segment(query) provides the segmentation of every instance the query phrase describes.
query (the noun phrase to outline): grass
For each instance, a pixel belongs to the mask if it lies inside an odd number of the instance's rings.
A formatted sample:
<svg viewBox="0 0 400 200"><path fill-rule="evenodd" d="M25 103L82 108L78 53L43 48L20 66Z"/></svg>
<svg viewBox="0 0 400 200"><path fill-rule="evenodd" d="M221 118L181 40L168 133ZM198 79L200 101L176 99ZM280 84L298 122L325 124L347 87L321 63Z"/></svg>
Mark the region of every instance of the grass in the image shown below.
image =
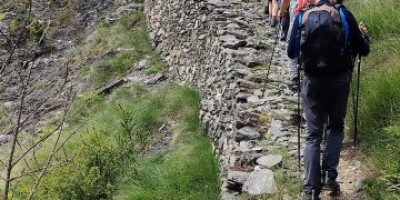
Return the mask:
<svg viewBox="0 0 400 200"><path fill-rule="evenodd" d="M400 138L400 87L400 70L389 72L383 72L371 75L363 80L362 98L360 104L360 132L362 149L366 152L374 164L379 172L379 176L373 178L367 181L366 189L373 199L389 199L400 198L400 189L396 188L391 189L391 186L400 183L400 177L397 176L400 172L400 160L398 156L400 153L400 145L398 142Z"/></svg>
<svg viewBox="0 0 400 200"><path fill-rule="evenodd" d="M0 12L0 20L1 22L4 18L5 19L6 16L5 13Z"/></svg>
<svg viewBox="0 0 400 200"><path fill-rule="evenodd" d="M213 154L208 136L202 130L198 120L200 97L198 92L190 88L171 84L160 88L149 91L144 85L136 85L131 88L122 88L114 90L108 97L90 90L80 94L74 101L66 118L66 124L62 132L60 141L65 141L74 133L62 150L56 153L49 172L43 178L33 199L70 200L105 199L153 199L160 196L166 199L218 199L219 194L218 163ZM84 46L75 49L72 56L81 63L78 72L79 77L91 81L91 88L97 88L129 72L142 59L148 60L149 66L144 72L148 75L167 71L167 67L152 47L149 39L144 12L136 12L112 23L104 23L97 26L92 32ZM57 138L53 136L35 151L35 161L21 163L12 175L17 176L24 171L40 171L47 159ZM12 199L27 199L38 173L35 172L14 182L12 186ZM167 152L154 152L148 150L163 137L158 130L162 125L170 123L174 125L171 129L171 141ZM32 142L52 131L61 117L56 117L43 128L42 132L26 141ZM7 156L8 152L1 152L0 156Z"/></svg>
<svg viewBox="0 0 400 200"><path fill-rule="evenodd" d="M400 153L400 143L398 142L400 138L400 80L400 31L396 28L400 26L400 20L397 13L400 6L400 2L395 0L382 1L376 0L349 2L349 6L359 21L364 21L369 30L371 38L371 53L367 58L363 59L362 66L360 107L359 111L360 125L361 149L367 155L368 159L365 163L373 163L368 167L377 172L367 180L364 188L372 199L400 199L400 188L397 186L400 182L400 159L398 156Z"/></svg>
<svg viewBox="0 0 400 200"><path fill-rule="evenodd" d="M166 156L156 156L142 161L137 171L138 176L136 180L128 179L126 188L121 190L119 195L114 199L125 200L134 200L138 199L145 200L161 199L165 200L182 199L200 200L204 199L217 200L219 193L218 166L211 151L211 146L209 140L200 132L188 137L188 135L182 137L180 142L174 148L174 152Z"/></svg>
<svg viewBox="0 0 400 200"><path fill-rule="evenodd" d="M137 12L124 17L113 23L103 23L99 25L90 37L92 42L90 45L78 48L74 51L75 59L80 60L82 64L81 69L82 72L89 72L92 82L92 86L95 88L100 86L115 78L123 75L128 70L133 68L135 63L136 63L143 59L149 59L151 67L145 72L148 74L153 74L159 72L164 72L167 67L158 54L154 52L148 36L147 25L145 20L145 16L143 12Z"/></svg>
<svg viewBox="0 0 400 200"><path fill-rule="evenodd" d="M367 26L368 26L369 32L373 35L375 39L381 39L385 38L389 34L395 35L400 34L400 30L397 28L400 24L400 18L396 17L398 16L399 2L395 0L380 1L378 0L361 0L359 1L349 1L350 6L354 13L357 17L359 21L364 21Z"/></svg>
<svg viewBox="0 0 400 200"><path fill-rule="evenodd" d="M174 85L170 85L155 91L144 91L142 87L137 87L130 89L120 89L107 98L91 93L83 95L74 103L71 114L68 118L69 127L62 136L63 141L68 135L68 130L73 130L83 121L87 121L77 134L68 142L65 150L56 155L55 161L60 162L68 157L70 161L66 164L57 166L45 176L38 190L34 199L153 199L160 196L164 199L201 199L205 197L209 199L217 199L219 194L218 164L212 152L212 148L207 136L202 130L198 121L199 94L192 89ZM168 152L164 154L147 154L147 149L160 139L158 128L169 122L176 124L172 129L174 139ZM35 174L20 181L13 189L13 197L24 199L29 193ZM53 138L37 152L38 167L44 162L50 149Z"/></svg>
<svg viewBox="0 0 400 200"><path fill-rule="evenodd" d="M146 73L150 75L153 74L155 74L159 72L165 72L168 68L163 64L157 64L150 66L147 70L146 68Z"/></svg>

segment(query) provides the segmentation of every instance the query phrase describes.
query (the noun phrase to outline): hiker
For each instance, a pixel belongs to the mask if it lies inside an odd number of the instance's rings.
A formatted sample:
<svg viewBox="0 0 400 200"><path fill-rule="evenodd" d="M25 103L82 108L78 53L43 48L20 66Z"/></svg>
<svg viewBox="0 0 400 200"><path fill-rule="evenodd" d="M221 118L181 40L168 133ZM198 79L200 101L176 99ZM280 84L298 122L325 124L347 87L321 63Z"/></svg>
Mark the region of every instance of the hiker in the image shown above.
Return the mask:
<svg viewBox="0 0 400 200"><path fill-rule="evenodd" d="M269 25L272 27L276 26L278 22L278 4L277 0L265 0L268 1L268 4L265 5L268 5L269 21Z"/></svg>
<svg viewBox="0 0 400 200"><path fill-rule="evenodd" d="M303 191L304 199L311 200L318 200L321 189L327 189L331 191L330 196L340 196L340 186L336 181L338 174L337 168L339 163L340 153L344 136L344 122L352 72L354 61L358 54L366 57L369 53L369 44L367 28L361 22L358 26L354 15L342 5L342 0L335 0L334 5L328 0L318 0L317 4L301 11L294 20L288 47L288 56L292 59L300 57L299 61L304 72L301 88L303 107L307 121L308 133L306 140L306 146L304 150L305 177ZM320 166L320 147L324 123L327 123L327 142Z"/></svg>
<svg viewBox="0 0 400 200"><path fill-rule="evenodd" d="M309 5L314 4L316 0L281 0L280 7L280 12L278 12L279 17L283 17L288 14L289 14L290 24L288 30L287 39L289 39L291 34L292 30L293 21L297 13L303 8ZM293 90L297 90L297 83L299 79L298 68L298 60L296 57L295 59L291 59L289 63L289 78L291 82L289 86Z"/></svg>
<svg viewBox="0 0 400 200"><path fill-rule="evenodd" d="M285 41L287 39L287 35L289 30L290 22L289 8L288 7L283 10L282 10L281 6L282 4L282 0L277 0L278 6L278 16L281 20L280 27L280 34L279 38L281 41Z"/></svg>

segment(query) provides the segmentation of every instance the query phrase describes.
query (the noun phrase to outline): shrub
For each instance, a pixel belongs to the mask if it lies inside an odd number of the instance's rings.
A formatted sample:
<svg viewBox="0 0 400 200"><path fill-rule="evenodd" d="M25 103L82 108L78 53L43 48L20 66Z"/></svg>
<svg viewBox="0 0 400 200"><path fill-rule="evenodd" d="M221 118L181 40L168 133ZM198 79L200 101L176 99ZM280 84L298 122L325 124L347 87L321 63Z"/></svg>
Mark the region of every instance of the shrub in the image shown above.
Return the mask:
<svg viewBox="0 0 400 200"><path fill-rule="evenodd" d="M117 90L109 100L92 93L81 96L72 106L73 115L68 116L73 118L67 131L74 130L82 124L78 123L84 119L88 120L73 139L68 142L65 150L58 153L55 159L58 163L44 177L33 199L87 200L112 199L117 190L135 183L159 185L158 178L153 169L159 169L163 172L161 185L169 194L173 198L180 199L178 189L185 188L182 194L199 199L206 193L213 199L218 195L218 178L217 174L218 166L212 154L210 143L206 135L202 134L198 120L199 96L197 92L189 88L171 85L150 93L140 88L131 90L123 89ZM152 142L152 138L157 138L158 128L168 121L176 121L179 125L174 131L179 133L171 155L156 156L146 157L147 149ZM13 197L24 199L28 196L31 187L37 175L33 174L32 176L21 179L20 183L13 188ZM37 151L38 167L45 161L50 151L51 139L48 144L44 144L41 149ZM139 90L143 93L136 98L132 98L132 94ZM68 133L63 133L62 140L68 137ZM196 157L196 159L187 159L187 157Z"/></svg>

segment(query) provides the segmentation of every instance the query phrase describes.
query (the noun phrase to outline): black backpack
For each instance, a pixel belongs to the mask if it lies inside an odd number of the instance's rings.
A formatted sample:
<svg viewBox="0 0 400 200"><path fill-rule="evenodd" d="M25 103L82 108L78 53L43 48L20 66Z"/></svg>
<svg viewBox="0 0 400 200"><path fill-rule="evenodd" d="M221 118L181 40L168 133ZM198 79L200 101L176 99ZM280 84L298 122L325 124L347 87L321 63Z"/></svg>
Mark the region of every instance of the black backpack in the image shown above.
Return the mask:
<svg viewBox="0 0 400 200"><path fill-rule="evenodd" d="M323 4L318 6L308 7L302 10L302 13L299 19L300 27L300 45L302 65L305 72L316 74L330 74L339 72L352 67L350 47L348 43L348 25L343 13L342 6L336 5Z"/></svg>

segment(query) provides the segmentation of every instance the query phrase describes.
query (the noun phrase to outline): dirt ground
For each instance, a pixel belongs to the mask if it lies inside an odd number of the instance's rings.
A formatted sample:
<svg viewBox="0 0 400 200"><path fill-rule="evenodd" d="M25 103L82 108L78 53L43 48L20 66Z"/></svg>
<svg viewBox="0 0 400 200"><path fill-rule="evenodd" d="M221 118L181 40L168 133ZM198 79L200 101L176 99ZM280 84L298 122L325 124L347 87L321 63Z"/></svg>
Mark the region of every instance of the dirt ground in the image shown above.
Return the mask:
<svg viewBox="0 0 400 200"><path fill-rule="evenodd" d="M341 157L338 169L339 173L338 181L341 187L341 193L340 197L329 197L329 191L323 191L321 195L322 200L328 199L343 200L366 200L370 199L361 191L362 182L367 178L373 176L374 172L369 169L361 163L364 159L364 155L355 149L354 149L352 145L352 141L346 140L344 143L343 149L341 153Z"/></svg>

